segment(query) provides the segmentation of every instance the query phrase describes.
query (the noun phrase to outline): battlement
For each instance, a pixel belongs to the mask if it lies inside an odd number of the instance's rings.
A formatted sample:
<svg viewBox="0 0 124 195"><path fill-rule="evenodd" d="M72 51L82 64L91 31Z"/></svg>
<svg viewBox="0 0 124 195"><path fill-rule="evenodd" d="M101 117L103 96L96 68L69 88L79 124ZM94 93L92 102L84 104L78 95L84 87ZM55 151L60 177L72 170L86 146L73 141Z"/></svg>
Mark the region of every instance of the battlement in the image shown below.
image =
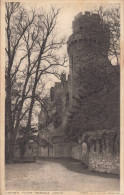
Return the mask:
<svg viewBox="0 0 124 195"><path fill-rule="evenodd" d="M103 22L103 21L98 14L95 13L85 12L85 14L82 14L81 12L76 16L75 17L72 25L73 31L73 33L69 38L67 43L68 47L68 52L71 45L72 46L77 46L74 44L79 44L77 43L82 42L82 47L84 46L85 48L91 46L97 49L98 48L104 51L107 53L109 46L110 33L108 25Z"/></svg>
<svg viewBox="0 0 124 195"><path fill-rule="evenodd" d="M96 26L98 28L100 28L100 24L103 25L103 22L99 15L95 13L91 13L87 11L87 13L86 11L84 15L81 11L78 15L76 15L73 22L72 23L73 33L75 33L81 30L83 30L83 28L87 28L91 25L90 24L94 25L92 26L95 30ZM91 28L90 30L92 30Z"/></svg>
<svg viewBox="0 0 124 195"><path fill-rule="evenodd" d="M61 78L61 82L65 82L66 80L66 74L63 72L60 77Z"/></svg>

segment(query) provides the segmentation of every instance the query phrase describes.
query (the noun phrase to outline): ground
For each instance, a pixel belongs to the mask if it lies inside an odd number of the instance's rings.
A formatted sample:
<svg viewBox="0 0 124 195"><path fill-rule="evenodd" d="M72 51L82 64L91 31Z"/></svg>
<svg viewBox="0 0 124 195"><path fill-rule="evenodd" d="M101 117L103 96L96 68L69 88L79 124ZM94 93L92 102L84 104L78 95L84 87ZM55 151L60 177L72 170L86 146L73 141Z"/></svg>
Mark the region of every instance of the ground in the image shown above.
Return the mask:
<svg viewBox="0 0 124 195"><path fill-rule="evenodd" d="M119 184L120 186L119 178L118 176L103 174L98 173L89 171L81 162L75 160L63 159L53 160L47 159L44 159L40 160L35 161L37 162L31 163L24 163L10 164L6 165L6 190L10 191L14 190L23 191L84 191L95 191L119 191Z"/></svg>

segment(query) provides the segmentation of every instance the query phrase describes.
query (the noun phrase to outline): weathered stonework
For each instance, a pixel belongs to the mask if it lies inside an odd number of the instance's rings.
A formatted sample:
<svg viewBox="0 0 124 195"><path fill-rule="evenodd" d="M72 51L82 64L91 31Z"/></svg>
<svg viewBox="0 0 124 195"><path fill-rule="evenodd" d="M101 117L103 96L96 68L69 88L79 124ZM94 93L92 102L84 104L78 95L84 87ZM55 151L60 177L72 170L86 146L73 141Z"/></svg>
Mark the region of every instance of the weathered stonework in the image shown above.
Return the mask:
<svg viewBox="0 0 124 195"><path fill-rule="evenodd" d="M106 130L99 132L100 131L92 132L88 132L84 134L81 141L83 143L72 145L72 158L77 159L81 161L88 166L89 169L91 170L105 173L120 174L120 153L119 139L120 139L116 132L114 131L115 130L108 132ZM81 147L84 143L87 144L87 150L86 150L82 147Z"/></svg>
<svg viewBox="0 0 124 195"><path fill-rule="evenodd" d="M73 97L76 93L78 96L78 87L79 89L78 77L77 73L79 69L83 70L85 75L87 65L90 65L91 67L95 65L95 67L100 66L102 71L103 69L110 63L107 58L107 54L109 46L109 29L107 25L105 25L97 14L90 14L90 12L86 12L85 14L79 13L75 18L73 22L73 33L69 38L67 44L67 48L69 56L70 77L71 82L70 83L71 91L70 98L73 102L74 104Z"/></svg>
<svg viewBox="0 0 124 195"><path fill-rule="evenodd" d="M89 161L88 166L90 170L91 170L107 173L120 174L120 158L119 154L113 155L110 153L103 154L91 153L90 151L89 156Z"/></svg>
<svg viewBox="0 0 124 195"><path fill-rule="evenodd" d="M82 160L82 150L81 145L77 144L73 144L72 147L72 152L71 150L72 154L71 153L72 157L73 158L78 160Z"/></svg>
<svg viewBox="0 0 124 195"><path fill-rule="evenodd" d="M73 106L77 103L73 97L78 97L82 90L82 97L87 97L87 104L88 102L87 110L85 104L83 109L88 111L90 119L88 123L87 130L82 131L82 138L80 138L80 142L85 142L88 147L87 153L82 155L80 159L87 164L90 169L102 172L119 174L119 150L120 140L119 136L120 120L120 108L119 104L120 100L120 86L119 66L112 66L108 59L108 55L109 43L110 37L109 28L102 20L97 14L92 14L89 12L84 13L86 14L79 13L75 18L73 22L73 34L69 37L67 45L68 53L69 57L70 77L70 101ZM73 146L72 155L75 159L76 155L76 150L79 154L81 145L79 143L79 148ZM82 72L82 85L80 85L80 81L78 78L78 72ZM90 96L87 94L92 94ZM95 114L98 112L100 114Z"/></svg>
<svg viewBox="0 0 124 195"><path fill-rule="evenodd" d="M84 15L81 13L77 16L75 18L73 22L73 33L69 38L67 44L67 49L69 57L69 76L67 81L64 73L61 77L61 82L57 82L54 87L51 88L50 99L50 104L55 105L56 121L58 121L58 125L55 129L52 140L53 148L53 157L70 157L80 160L88 166L92 170L109 173L119 174L120 161L119 157L120 151L119 149L120 145L120 79L120 73L119 66L112 66L108 58L109 41L110 35L108 25L103 22L97 14L92 14L87 11ZM68 110L74 105L76 105L75 97L79 96L80 91L82 91L82 96L87 98L85 103L89 104L84 108L89 114L90 119L89 121L87 130L85 131L82 123L82 135L79 136L80 144L72 143L66 145L63 139L66 137L62 128L62 125L65 120L66 123L66 117L68 114ZM80 71L82 74L82 85L81 85L77 75ZM58 135L58 139L53 139L57 137ZM84 147L86 143L86 147Z"/></svg>
<svg viewBox="0 0 124 195"><path fill-rule="evenodd" d="M45 129L48 124L47 125L47 121L46 123L48 116L50 120L50 123L53 123L55 128L57 128L62 124L64 120L63 121L63 116L65 116L68 111L69 105L69 82L66 78L66 76L63 72L61 75L61 81L59 82L55 82L55 83L54 87L51 87L50 92L50 96L47 101L47 112L42 108L40 113L39 116L39 130ZM42 117L42 121L41 119Z"/></svg>
<svg viewBox="0 0 124 195"><path fill-rule="evenodd" d="M109 131L105 130L98 131L92 132L85 132L82 137L82 139L81 141L86 143L88 147L87 154L87 164L90 170L91 170L108 173L119 174L120 172L120 138L118 133L114 129ZM82 162L83 160L83 154L82 156ZM86 161L83 162L86 163Z"/></svg>

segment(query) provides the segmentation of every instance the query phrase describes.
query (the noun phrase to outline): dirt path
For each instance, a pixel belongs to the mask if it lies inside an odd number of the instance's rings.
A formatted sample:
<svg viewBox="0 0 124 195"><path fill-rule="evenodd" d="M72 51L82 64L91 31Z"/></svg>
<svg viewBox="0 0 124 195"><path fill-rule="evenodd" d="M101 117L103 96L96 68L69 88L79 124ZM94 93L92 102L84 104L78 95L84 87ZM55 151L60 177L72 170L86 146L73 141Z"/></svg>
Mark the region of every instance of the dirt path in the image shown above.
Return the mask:
<svg viewBox="0 0 124 195"><path fill-rule="evenodd" d="M111 175L101 174L91 172L84 167L83 166L80 162L72 160L66 160L63 159L59 160L39 160L34 163L14 164L12 164L6 165L6 190L10 190L27 191L27 190L32 191L30 190L39 191L51 191L49 190L58 191L71 191L119 191L119 178L115 177Z"/></svg>

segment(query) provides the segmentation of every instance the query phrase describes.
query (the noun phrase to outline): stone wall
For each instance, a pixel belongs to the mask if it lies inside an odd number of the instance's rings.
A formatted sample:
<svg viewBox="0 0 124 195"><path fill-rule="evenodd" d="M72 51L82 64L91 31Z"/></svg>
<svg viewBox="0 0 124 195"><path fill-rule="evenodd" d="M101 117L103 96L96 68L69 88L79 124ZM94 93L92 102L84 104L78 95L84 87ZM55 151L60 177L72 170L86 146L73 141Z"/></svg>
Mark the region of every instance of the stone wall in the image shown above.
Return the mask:
<svg viewBox="0 0 124 195"><path fill-rule="evenodd" d="M44 146L39 146L38 151L38 157L48 157L49 153L48 146L42 147Z"/></svg>
<svg viewBox="0 0 124 195"><path fill-rule="evenodd" d="M76 145L78 146L73 146L72 149L72 158L75 159L82 161L82 162L88 166L89 170L96 171L100 172L105 173L120 174L120 158L119 154L112 155L111 153L107 153L101 154L94 152L88 152L87 155L82 155L81 145Z"/></svg>
<svg viewBox="0 0 124 195"><path fill-rule="evenodd" d="M79 13L75 18L73 22L73 30L72 34L69 38L67 44L67 49L69 57L69 66L70 80L69 87L71 88L70 92L72 108L80 105L78 112L81 112L81 119L76 123L81 125L74 128L76 130L82 133L81 143L87 144L87 148L83 147L83 144L72 145L72 158L80 160L84 163L88 165L89 169L101 172L119 174L119 169L120 163L119 156L120 150L119 152L120 140L119 138L120 130L120 73L119 66L112 66L108 58L109 41L110 39L109 27L104 23L100 19L99 15L86 12L85 14ZM74 116L72 120L75 120ZM88 118L88 120L84 121Z"/></svg>
<svg viewBox="0 0 124 195"><path fill-rule="evenodd" d="M38 153L38 157L42 157L45 158L43 157L58 158L67 158L71 157L71 148L72 150L71 145L71 143L55 143L51 146L50 146L42 147L44 146L39 146Z"/></svg>
<svg viewBox="0 0 124 195"><path fill-rule="evenodd" d="M120 170L120 159L119 154L113 155L110 153L101 154L93 152L90 152L89 155L89 162L88 166L90 170L94 170L100 172L108 173L119 174Z"/></svg>
<svg viewBox="0 0 124 195"><path fill-rule="evenodd" d="M67 158L71 157L71 143L55 143L57 144L53 144L53 158L59 158L63 157L66 158L67 156Z"/></svg>
<svg viewBox="0 0 124 195"><path fill-rule="evenodd" d="M109 29L107 25L102 22L98 14L92 14L89 12L84 13L86 14L79 13L75 18L73 22L73 30L72 34L69 38L67 44L67 49L69 57L69 68L70 80L69 87L71 88L70 93L71 104L75 104L73 97L76 93L78 97L79 91L78 91L80 84L78 83L79 71L84 72L82 76L84 79L85 73L90 71L89 70L87 71L86 69L89 64L90 67L94 66L98 68L103 71L103 69L105 68L103 67L111 63L108 61L108 54L107 56L109 45ZM83 90L86 82L82 85ZM91 76L87 76L90 81L89 77Z"/></svg>
<svg viewBox="0 0 124 195"><path fill-rule="evenodd" d="M47 128L50 123L54 124L54 127L57 128L61 125L63 121L63 117L68 111L69 106L70 102L69 95L68 80L66 80L66 77L65 73L62 73L61 76L61 82L55 82L55 83L54 87L51 87L50 92L50 97L45 100L46 102L45 107L46 105L45 110L42 106L39 116L39 122L38 120L39 125L39 129L41 130Z"/></svg>
<svg viewBox="0 0 124 195"><path fill-rule="evenodd" d="M81 141L81 144L73 144L72 147L72 158L82 161L83 163L87 165L90 170L107 173L118 174L120 174L120 139L118 134L113 130L109 131L111 132L103 130L105 131L87 132L83 137L83 141Z"/></svg>
<svg viewBox="0 0 124 195"><path fill-rule="evenodd" d="M82 160L82 149L80 144L76 144L72 146L72 157L73 159Z"/></svg>
<svg viewBox="0 0 124 195"><path fill-rule="evenodd" d="M24 155L24 158L37 157L38 155L38 147L37 143L33 142L35 143L28 143L27 142L26 147ZM15 144L14 149L14 158L16 159L20 159L20 148L19 144Z"/></svg>
<svg viewBox="0 0 124 195"><path fill-rule="evenodd" d="M14 158L18 158L16 159L20 158L20 149L19 144L15 144L14 149Z"/></svg>

